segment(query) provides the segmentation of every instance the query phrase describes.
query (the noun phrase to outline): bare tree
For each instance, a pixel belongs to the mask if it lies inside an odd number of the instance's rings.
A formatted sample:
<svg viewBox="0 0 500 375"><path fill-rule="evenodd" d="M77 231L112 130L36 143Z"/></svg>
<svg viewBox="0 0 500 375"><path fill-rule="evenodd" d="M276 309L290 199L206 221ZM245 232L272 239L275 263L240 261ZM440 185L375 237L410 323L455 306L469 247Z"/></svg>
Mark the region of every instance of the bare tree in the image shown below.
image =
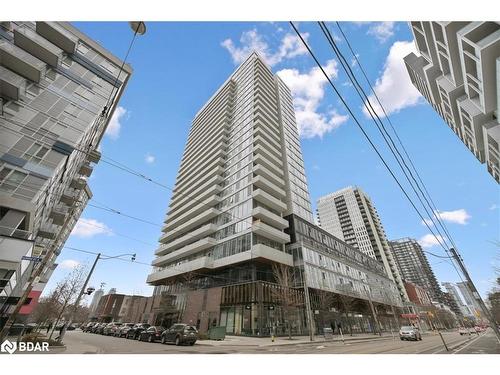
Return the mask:
<svg viewBox="0 0 500 375"><path fill-rule="evenodd" d="M59 310L58 315L54 324L52 330L50 334L49 339L51 338L57 325L65 312L66 307L71 304L74 303L79 294L80 291L83 286L86 274L86 267L79 264L62 280L57 284L54 292L56 296L57 300L61 307Z"/></svg>
<svg viewBox="0 0 500 375"><path fill-rule="evenodd" d="M299 291L294 288L294 277L292 268L281 263L279 264L273 264L273 275L279 287L271 290L272 298L278 302L283 312L285 320L287 324L289 339L292 339L292 322L295 317L298 307L303 305L303 299Z"/></svg>
<svg viewBox="0 0 500 375"><path fill-rule="evenodd" d="M319 309L321 312L322 327L325 328L325 318L330 317L330 309L334 306L335 302L335 295L331 292L323 290L314 290L317 297L317 302Z"/></svg>
<svg viewBox="0 0 500 375"><path fill-rule="evenodd" d="M343 294L337 294L335 298L336 300L337 305L342 312L344 313L348 327L349 327L349 333L352 337L352 334L353 336L351 319L349 318L348 313L351 312L354 305L358 303L358 301L356 298Z"/></svg>
<svg viewBox="0 0 500 375"><path fill-rule="evenodd" d="M60 309L60 305L57 299L56 291L55 290L47 297L41 298L38 303L30 317L31 322L38 324L35 331L37 337L41 327L47 324L55 319Z"/></svg>

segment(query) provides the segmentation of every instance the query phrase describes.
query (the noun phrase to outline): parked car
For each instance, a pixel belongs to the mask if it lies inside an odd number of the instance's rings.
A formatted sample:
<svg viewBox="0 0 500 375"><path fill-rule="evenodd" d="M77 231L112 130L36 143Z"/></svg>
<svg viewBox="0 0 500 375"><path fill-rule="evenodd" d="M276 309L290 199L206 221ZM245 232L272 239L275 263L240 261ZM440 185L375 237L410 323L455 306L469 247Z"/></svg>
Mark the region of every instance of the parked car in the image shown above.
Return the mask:
<svg viewBox="0 0 500 375"><path fill-rule="evenodd" d="M173 326L166 330L161 334L161 343L164 344L169 343L173 343L178 346L184 344L194 345L198 338L198 333L196 328L192 326L185 324L174 324Z"/></svg>
<svg viewBox="0 0 500 375"><path fill-rule="evenodd" d="M118 322L113 322L108 324L107 324L105 328L103 330L103 334L109 336L113 336L115 332L115 330L121 326L123 324Z"/></svg>
<svg viewBox="0 0 500 375"><path fill-rule="evenodd" d="M470 332L469 328L464 327L460 327L458 331L459 334L462 335L468 335Z"/></svg>
<svg viewBox="0 0 500 375"><path fill-rule="evenodd" d="M136 325L133 323L124 323L123 325L119 327L115 330L114 335L117 337L126 337L127 332L133 327Z"/></svg>
<svg viewBox="0 0 500 375"><path fill-rule="evenodd" d="M91 332L94 333L99 333L99 332L102 328L102 327L106 325L105 323L96 323L93 327L92 325Z"/></svg>
<svg viewBox="0 0 500 375"><path fill-rule="evenodd" d="M85 332L91 332L91 330L94 326L98 324L99 323L94 322L90 322L82 326L82 331Z"/></svg>
<svg viewBox="0 0 500 375"><path fill-rule="evenodd" d="M475 333L480 333L486 330L484 329L486 328L484 328L480 326L476 326L474 327Z"/></svg>
<svg viewBox="0 0 500 375"><path fill-rule="evenodd" d="M143 331L139 334L139 341L143 341L154 342L159 341L161 340L161 336L165 328L160 326L150 326L150 327Z"/></svg>
<svg viewBox="0 0 500 375"><path fill-rule="evenodd" d="M107 325L107 323L100 323L95 329L93 332L97 334L103 334L103 331L104 329Z"/></svg>
<svg viewBox="0 0 500 375"><path fill-rule="evenodd" d="M400 339L403 340L412 340L416 341L418 340L422 340L422 337L420 332L418 328L413 326L402 326L399 332Z"/></svg>
<svg viewBox="0 0 500 375"><path fill-rule="evenodd" d="M139 336L141 332L149 328L150 326L150 324L144 323L138 323L127 332L126 338L129 339L129 338L134 339L139 339Z"/></svg>

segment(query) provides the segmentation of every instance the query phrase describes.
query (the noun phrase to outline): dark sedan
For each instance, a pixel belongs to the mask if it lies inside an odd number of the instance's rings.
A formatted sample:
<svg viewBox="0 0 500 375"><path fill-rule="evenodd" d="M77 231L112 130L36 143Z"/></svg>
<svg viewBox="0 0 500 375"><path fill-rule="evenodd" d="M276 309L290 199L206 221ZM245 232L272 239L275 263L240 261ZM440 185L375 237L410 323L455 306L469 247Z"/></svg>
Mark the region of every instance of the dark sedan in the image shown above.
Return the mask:
<svg viewBox="0 0 500 375"><path fill-rule="evenodd" d="M185 324L174 324L172 327L164 331L161 336L161 340L162 344L173 343L178 346L184 344L194 345L198 337L198 333L196 328L192 326Z"/></svg>
<svg viewBox="0 0 500 375"><path fill-rule="evenodd" d="M147 329L146 330L141 332L139 336L139 341L143 341L154 342L159 341L161 340L161 336L165 328L160 326L152 326Z"/></svg>
<svg viewBox="0 0 500 375"><path fill-rule="evenodd" d="M124 336L128 339L139 339L139 337L140 333L144 331L150 327L150 325L146 323L141 323L137 324L128 330L126 336Z"/></svg>
<svg viewBox="0 0 500 375"><path fill-rule="evenodd" d="M124 323L123 325L114 331L114 336L117 337L126 337L127 334L129 330L135 326L135 324L133 323Z"/></svg>
<svg viewBox="0 0 500 375"><path fill-rule="evenodd" d="M103 334L103 331L104 329L107 325L107 323L102 323L98 325L94 328L93 328L92 332L98 334Z"/></svg>

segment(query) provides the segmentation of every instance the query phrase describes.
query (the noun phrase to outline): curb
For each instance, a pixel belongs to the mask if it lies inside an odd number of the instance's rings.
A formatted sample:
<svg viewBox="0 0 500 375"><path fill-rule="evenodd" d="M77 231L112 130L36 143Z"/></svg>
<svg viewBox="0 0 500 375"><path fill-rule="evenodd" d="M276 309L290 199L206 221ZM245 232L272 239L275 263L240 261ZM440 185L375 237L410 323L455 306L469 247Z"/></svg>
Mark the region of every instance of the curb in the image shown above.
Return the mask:
<svg viewBox="0 0 500 375"><path fill-rule="evenodd" d="M197 345L200 345L216 347L232 347L241 346L264 347L284 346L297 345L311 345L329 343L342 343L342 339L326 340L322 339L322 340L309 341L305 342L295 342L273 343L253 343L249 344L243 343L239 343L223 345L213 345L210 343L204 343L205 340L201 341L197 341ZM354 342L367 341L365 342L391 339L392 341L392 336L384 336L380 337L362 337L356 338L356 337L345 339L345 342Z"/></svg>

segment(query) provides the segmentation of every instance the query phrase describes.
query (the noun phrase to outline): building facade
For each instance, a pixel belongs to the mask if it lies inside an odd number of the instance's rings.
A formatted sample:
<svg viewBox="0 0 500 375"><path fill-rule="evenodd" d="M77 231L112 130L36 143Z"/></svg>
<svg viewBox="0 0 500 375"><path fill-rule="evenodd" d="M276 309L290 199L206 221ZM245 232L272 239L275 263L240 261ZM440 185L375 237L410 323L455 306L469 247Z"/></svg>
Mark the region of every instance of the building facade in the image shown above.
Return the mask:
<svg viewBox="0 0 500 375"><path fill-rule="evenodd" d="M469 287L468 286L467 282L459 282L455 284L460 291L460 292L466 307L470 312L469 316L474 316L479 317L479 316L483 310L482 309L474 297Z"/></svg>
<svg viewBox="0 0 500 375"><path fill-rule="evenodd" d="M404 280L425 289L433 301L439 302L443 302L441 289L432 269L422 248L418 242L414 239L408 238L396 239L398 240L388 241L401 276Z"/></svg>
<svg viewBox="0 0 500 375"><path fill-rule="evenodd" d="M66 22L0 22L0 277L0 304L1 322L5 321L18 301L28 277L39 259L55 250L44 273L30 295L30 304L35 303L54 267L56 258L91 196L87 181L100 157L98 146L132 71L128 65L124 65L123 70L118 78L122 62L93 40Z"/></svg>
<svg viewBox="0 0 500 375"><path fill-rule="evenodd" d="M290 89L276 76L257 54L252 53L200 110L193 121L184 152L153 266L147 282L155 286L154 297L147 309L147 321L167 326L178 321L194 324L204 333L212 326L224 326L228 334L268 336L273 328L277 334L284 334L289 327L294 333L307 333L309 329L305 304L306 295L299 279L304 280L303 265L298 264L297 246L292 248L296 221L321 232L314 223ZM332 293L343 290L367 301L369 280L375 274L390 286L384 290L389 296L380 296L373 290L374 300L400 304L399 295L390 296L394 284L386 277L382 265L346 244L332 240L322 247L338 256L339 265L328 273L332 284L327 288ZM294 283L287 290L292 290L297 306L290 315L276 293L284 288L277 282L274 268L279 265L293 269ZM345 280L345 286L338 288L338 284ZM320 287L314 283L310 289ZM360 281L363 275L367 281Z"/></svg>
<svg viewBox="0 0 500 375"><path fill-rule="evenodd" d="M312 212L305 176L290 92L279 77L275 76L257 54L253 53L231 76L200 111L193 121L181 163L155 260L153 273L149 275L147 282L158 286L164 282L197 270L215 270L238 264L242 274L242 281L251 280L257 262L278 262L292 266L293 262L291 255L285 252L285 244L291 239L284 231L289 224L282 216L293 212L312 221Z"/></svg>
<svg viewBox="0 0 500 375"><path fill-rule="evenodd" d="M402 299L408 301L405 288L389 246L386 235L377 212L369 197L359 187L348 187L319 198L317 202L317 208L318 220L321 227L343 241L383 264L387 274L397 285Z"/></svg>
<svg viewBox="0 0 500 375"><path fill-rule="evenodd" d="M474 315L474 313L464 302L456 285L452 283L448 282L443 282L442 284L445 289L446 289L448 293L453 299L458 307L460 311L460 314L465 317L472 316Z"/></svg>
<svg viewBox="0 0 500 375"><path fill-rule="evenodd" d="M421 306L431 306L432 304L431 298L429 294L426 289L418 285L411 282L406 282L404 283L410 302L411 302Z"/></svg>
<svg viewBox="0 0 500 375"><path fill-rule="evenodd" d="M409 22L419 55L412 53L404 58L411 81L449 126L481 163L486 163L488 172L500 183L500 125L498 120L500 104L500 22L431 22Z"/></svg>
<svg viewBox="0 0 500 375"><path fill-rule="evenodd" d="M101 288L94 292L91 302L89 306L89 313L90 317L94 317L97 307L99 303L100 298L104 295L104 290Z"/></svg>

